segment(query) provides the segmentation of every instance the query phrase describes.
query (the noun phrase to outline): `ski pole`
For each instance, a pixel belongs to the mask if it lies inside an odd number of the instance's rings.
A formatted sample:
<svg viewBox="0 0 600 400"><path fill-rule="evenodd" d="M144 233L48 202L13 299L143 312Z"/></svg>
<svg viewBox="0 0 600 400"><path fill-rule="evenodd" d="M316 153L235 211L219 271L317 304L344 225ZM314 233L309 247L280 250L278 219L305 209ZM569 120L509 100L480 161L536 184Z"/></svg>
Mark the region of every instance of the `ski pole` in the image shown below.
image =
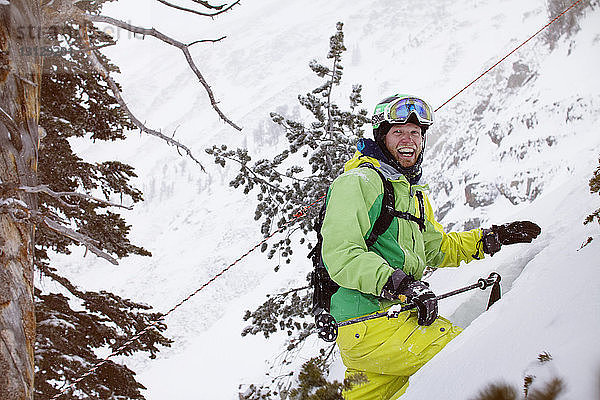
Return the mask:
<svg viewBox="0 0 600 400"><path fill-rule="evenodd" d="M461 288L436 296L437 301L478 288L484 290L490 286L500 282L501 277L498 273L492 272L487 279L481 278L474 284ZM351 324L386 316L389 318L397 318L400 313L406 311L416 308L418 306L412 302L403 306L400 310L389 312L385 312L377 313L337 323L338 327L349 325ZM497 301L497 298L491 303ZM489 303L488 308L492 305Z"/></svg>
<svg viewBox="0 0 600 400"><path fill-rule="evenodd" d="M360 322L383 317L393 318L397 318L400 313L406 311L413 309L417 307L415 303L410 303L403 306L398 310L389 311L376 313L344 321L337 323L329 313L324 312L316 317L316 324L319 337L329 342L335 341L337 337L339 327L345 326ZM454 296L477 288L484 290L491 286L492 288L487 309L501 297L500 284L501 277L497 272L493 272L486 278L480 278L476 283L436 296L436 299L439 300Z"/></svg>

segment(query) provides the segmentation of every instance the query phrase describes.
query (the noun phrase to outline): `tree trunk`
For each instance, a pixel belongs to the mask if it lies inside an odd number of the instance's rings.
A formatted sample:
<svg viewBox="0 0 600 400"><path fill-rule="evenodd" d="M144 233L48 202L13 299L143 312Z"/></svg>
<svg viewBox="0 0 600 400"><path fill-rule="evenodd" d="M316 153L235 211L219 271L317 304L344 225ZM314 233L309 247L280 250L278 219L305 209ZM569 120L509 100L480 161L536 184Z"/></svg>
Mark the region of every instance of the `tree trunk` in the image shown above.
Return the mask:
<svg viewBox="0 0 600 400"><path fill-rule="evenodd" d="M37 196L7 189L22 185L33 186L37 185L37 157L39 134L38 125L41 75L40 37L42 32L40 0L5 0L0 2L0 182L4 189L0 195L0 204L5 211L12 208L22 210L16 215L8 212L0 213L0 400L33 399L35 323L33 296L33 274L34 226L29 216L37 211Z"/></svg>

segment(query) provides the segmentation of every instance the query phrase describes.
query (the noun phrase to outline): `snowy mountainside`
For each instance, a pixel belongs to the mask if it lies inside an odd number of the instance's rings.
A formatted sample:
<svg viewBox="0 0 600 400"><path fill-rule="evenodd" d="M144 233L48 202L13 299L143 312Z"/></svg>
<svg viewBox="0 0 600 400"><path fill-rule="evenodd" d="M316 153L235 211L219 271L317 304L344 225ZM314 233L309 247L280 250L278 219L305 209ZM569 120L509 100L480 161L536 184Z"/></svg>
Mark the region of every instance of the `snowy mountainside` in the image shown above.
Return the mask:
<svg viewBox="0 0 600 400"><path fill-rule="evenodd" d="M507 247L492 258L454 270L436 271L430 280L438 293L450 290L461 275L466 283L493 270L501 273L504 298L488 312L481 314L486 302L486 294L478 293L444 302L440 311L461 326L469 327L437 357L416 374L406 394L407 399L438 398L451 394L452 398L471 398L487 383L508 382L521 391L526 375L540 376L533 388L554 377L562 378L567 386L561 399L598 398L598 373L600 366L600 352L595 344L594 333L600 325L600 304L598 270L598 244L580 248L589 235L597 235L598 227L584 226L581 222L598 201L588 193L587 182L599 157L600 141L599 81L594 76L588 56L597 52L598 34L593 32L598 20L597 14L582 22L582 31L570 41L563 42L552 52L542 49L521 53L518 61L504 66L495 72L494 79L481 82L475 91L480 95L471 118L460 119L460 101L443 112L457 115L455 129L442 132L433 148L433 157L426 166L435 200L447 204L442 222L447 226L462 229L521 219L530 219L542 225L542 234L533 244ZM551 354L551 364L543 367L537 361L539 354ZM436 386L428 385L434 378ZM578 71L565 74L561 71Z"/></svg>
<svg viewBox="0 0 600 400"><path fill-rule="evenodd" d="M128 214L133 240L152 251L153 258L129 257L117 269L91 257L56 257L71 279L86 287L111 290L166 311L262 239L254 219L254 200L227 186L236 170L234 165L221 169L203 154L212 144L246 147L257 157L267 157L286 144L280 132L269 120L269 111L302 116L296 97L315 87L315 79L307 66L312 57L324 62L328 41L337 21L343 21L347 51L343 56L344 78L335 93L341 104L354 83L363 84L364 107L370 110L381 97L400 91L421 94L437 106L547 21L545 2L496 1L446 1L418 5L387 1L376 3L277 1L246 2L213 21L194 19L151 4L140 13L135 2L121 0L106 11L138 25L154 26L186 41L228 35L221 43L192 47L192 52L226 114L245 128L240 134L219 121L181 54L151 39L129 38L122 33L119 45L108 53L121 66L124 95L140 118L152 127L161 128L191 147L205 165L207 172L158 140L134 133L124 144L89 145L77 142L80 152L93 159L115 158L135 165L146 201ZM536 39L438 112L435 126L429 132L424 169L442 224L457 230L526 218L542 224L543 234L534 244L508 247L491 259L454 269L437 271L429 278L437 294L468 284L494 270L502 273L505 298L485 314L486 293L479 292L450 299L440 304L442 314L468 329L412 379L406 399L439 398L450 392L455 399L471 398L485 383L499 378L520 386L524 372L542 351L552 354L557 372L569 383L569 399L592 398L595 368L600 365L600 355L593 334L600 326L597 261L600 254L598 226L582 226L584 217L599 206L586 184L600 154L599 114L600 84L597 75L600 13L596 9L581 21L581 32L550 50ZM243 312L261 304L267 294L302 285L310 265L299 247L297 260L277 273L272 271L277 262L255 252L172 314L167 321L174 346L161 352L157 360L121 359L137 372L151 399L238 399L238 385L268 381L264 374L283 375L314 354L323 343L311 338L292 366L267 369L276 364L286 335L241 338ZM344 370L337 359L330 377L340 380ZM577 251L588 235L596 238L589 246Z"/></svg>

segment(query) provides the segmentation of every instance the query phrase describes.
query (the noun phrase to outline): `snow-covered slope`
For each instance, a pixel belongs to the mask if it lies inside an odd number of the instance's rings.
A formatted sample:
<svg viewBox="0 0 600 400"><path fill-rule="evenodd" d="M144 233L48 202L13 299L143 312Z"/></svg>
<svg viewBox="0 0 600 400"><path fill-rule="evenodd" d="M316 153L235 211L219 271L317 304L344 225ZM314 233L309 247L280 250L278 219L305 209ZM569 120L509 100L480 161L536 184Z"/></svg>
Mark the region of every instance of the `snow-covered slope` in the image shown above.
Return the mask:
<svg viewBox="0 0 600 400"><path fill-rule="evenodd" d="M262 239L254 220L254 201L227 186L236 168L220 169L203 152L214 143L245 147L264 158L285 144L280 131L269 122L269 112L278 109L291 114L300 112L296 97L317 85L307 63L313 58L324 59L336 21L344 22L346 47L343 85L335 94L344 99L353 83L362 83L365 107L370 110L381 97L397 92L419 93L438 106L547 21L545 1L498 1L376 2L273 0L246 2L213 21L179 13L150 2L140 11L137 2L121 0L105 12L142 26L154 26L186 42L228 35L221 43L194 45L191 51L227 115L244 128L241 134L219 121L180 52L148 37L141 41L120 30L120 46L106 51L122 68L123 93L137 115L150 126L173 134L201 157L208 173L158 140L133 133L125 144L79 145L82 153L93 159L117 158L135 166L146 201L128 215L134 241L151 250L153 258L129 257L117 269L91 257L60 257L59 261L69 272L70 278L87 287L109 289L165 312ZM519 386L541 352L551 353L556 374L565 379L569 389L564 399L597 399L600 352L596 333L600 327L599 226L581 224L587 214L599 207L598 196L589 195L587 182L600 154L600 80L596 74L600 55L600 11L590 9L578 34L558 44L552 52L537 38L439 111L427 145L425 172L444 225L456 229L522 219L538 221L544 232L532 245L509 246L491 259L450 270L438 271L429 278L438 294L469 283L493 270L502 273L505 298L484 314L486 293L473 293L443 301L440 312L467 329L456 340L413 377L406 399L472 398L484 384L500 379ZM283 338L240 337L243 312L262 303L266 294L301 284L310 266L300 250L296 261L275 274L275 263L259 253L251 255L172 314L167 321L175 344L152 361L143 359L122 360L137 371L150 399L238 399L238 385L264 382L268 366L276 364ZM298 356L298 364L321 344L312 339ZM344 370L338 359L330 376L340 380ZM597 238L586 247L578 249L588 235Z"/></svg>

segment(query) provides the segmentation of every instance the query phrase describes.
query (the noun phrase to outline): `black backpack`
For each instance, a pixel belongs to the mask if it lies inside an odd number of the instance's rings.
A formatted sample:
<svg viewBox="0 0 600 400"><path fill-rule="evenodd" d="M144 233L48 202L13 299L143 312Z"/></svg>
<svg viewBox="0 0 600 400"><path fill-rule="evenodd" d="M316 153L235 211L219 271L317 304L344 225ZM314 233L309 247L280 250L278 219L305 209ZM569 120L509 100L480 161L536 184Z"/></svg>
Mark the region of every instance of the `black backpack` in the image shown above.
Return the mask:
<svg viewBox="0 0 600 400"><path fill-rule="evenodd" d="M323 262L321 253L323 238L320 232L326 212L326 203L321 208L318 218L314 226L317 236L317 242L308 255L314 265L311 274L310 286L313 290L313 300L312 313L315 318L315 324L318 330L318 334L324 341L333 342L337 336L337 323L330 313L330 302L332 295L336 293L340 286L332 280ZM385 178L381 172L371 164L365 163L359 167L367 167L376 171L383 183L384 190L381 211L375 223L369 236L365 241L368 249L374 244L379 236L387 230L394 217L410 220L418 224L421 231L425 230L424 205L422 192L418 191L416 193L419 205L419 218L407 212L403 212L395 210L395 201L393 188L391 182Z"/></svg>

